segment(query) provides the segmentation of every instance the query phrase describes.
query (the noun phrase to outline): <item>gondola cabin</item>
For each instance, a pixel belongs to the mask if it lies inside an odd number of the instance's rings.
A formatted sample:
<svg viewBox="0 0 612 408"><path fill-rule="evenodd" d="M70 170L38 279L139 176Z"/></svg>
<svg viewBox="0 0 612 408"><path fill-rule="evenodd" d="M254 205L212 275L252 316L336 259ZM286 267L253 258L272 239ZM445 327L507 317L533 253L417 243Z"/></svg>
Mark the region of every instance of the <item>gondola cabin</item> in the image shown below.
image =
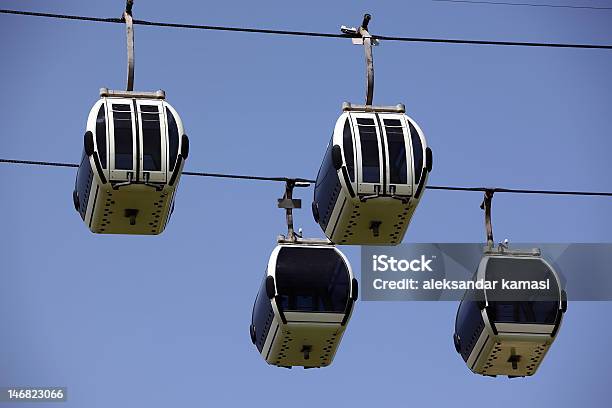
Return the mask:
<svg viewBox="0 0 612 408"><path fill-rule="evenodd" d="M398 105L394 110L358 111L345 102L342 114L337 122L317 177L314 194L313 213L315 220L321 227L328 239L337 244L356 245L395 245L401 242L416 208L423 194L432 165L432 153L419 126L405 114L403 105Z"/></svg>
<svg viewBox="0 0 612 408"><path fill-rule="evenodd" d="M178 114L171 105L166 102L164 91L149 93L125 91L110 91L103 87L100 93L101 99L95 103L89 115L84 140L84 151L77 175L73 199L75 208L89 229L94 233L113 234L137 234L152 235L162 233L173 210L175 195L184 163L188 156L189 142Z"/></svg>
<svg viewBox="0 0 612 408"><path fill-rule="evenodd" d="M264 279L254 304L250 329L251 339L268 364L285 367L300 366L307 368L323 367L331 364L350 318L357 295L357 280L353 277L349 262L341 252L332 245L279 244L273 251L269 261Z"/></svg>
<svg viewBox="0 0 612 408"><path fill-rule="evenodd" d="M474 289L466 292L457 312L454 337L455 348L466 363L469 369L478 374L489 376L503 375L511 377L521 377L533 375L539 367L544 357L557 336L567 304L565 292L561 287L558 275L553 268L540 254L537 249L530 252L512 251L501 251L493 249L486 251L479 265L475 279L491 282L498 282L495 288ZM519 290L513 289L503 289L501 285L504 278L508 282L521 282L525 285L533 285L547 282L549 286Z"/></svg>

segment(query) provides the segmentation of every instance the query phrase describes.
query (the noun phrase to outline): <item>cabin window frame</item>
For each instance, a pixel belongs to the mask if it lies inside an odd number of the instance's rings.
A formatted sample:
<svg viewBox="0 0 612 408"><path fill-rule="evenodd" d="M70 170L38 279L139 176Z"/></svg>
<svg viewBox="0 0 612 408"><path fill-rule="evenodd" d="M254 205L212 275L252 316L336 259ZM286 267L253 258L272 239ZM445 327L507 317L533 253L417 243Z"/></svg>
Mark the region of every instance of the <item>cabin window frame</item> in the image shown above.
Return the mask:
<svg viewBox="0 0 612 408"><path fill-rule="evenodd" d="M156 100L136 99L135 104L137 108L138 119L139 147L140 155L139 153L138 167L142 179L145 179L145 172L147 175L149 182L165 183L167 179L167 158L168 154L167 127L164 105L163 101ZM145 126L150 122L157 122L151 118L156 114L158 121L158 125L155 129L159 129L159 133L153 136L159 137L159 155L160 166L153 169L145 168L145 150L149 150L151 138L147 133L148 128ZM151 107L156 107L158 112L153 112L147 111Z"/></svg>
<svg viewBox="0 0 612 408"><path fill-rule="evenodd" d="M357 193L363 195L370 195L378 193L382 194L384 191L385 169L385 164L382 141L377 119L375 113L358 113L354 112L349 114L351 121L355 141L356 165ZM362 136L362 127L372 127L376 138L376 146L378 150L378 179L374 182L374 178L364 177L364 147L364 141L371 143L374 141L365 139L366 132ZM366 124L364 120L371 121L371 124Z"/></svg>
<svg viewBox="0 0 612 408"><path fill-rule="evenodd" d="M138 162L136 155L137 149L136 126L134 114L134 107L131 99L121 98L108 98L107 118L109 124L108 128L110 137L109 144L109 156L110 178L115 181L119 180L123 181L128 180L128 173L132 173L132 179L135 180L137 176ZM130 168L122 168L128 166L117 167L117 135L117 121L127 121L122 112L126 113L129 112L129 120L131 123L131 146L132 164ZM123 110L119 109L115 109L115 106L124 106ZM124 108L129 106L129 111ZM129 154L127 152L119 154Z"/></svg>
<svg viewBox="0 0 612 408"><path fill-rule="evenodd" d="M333 248L308 248L297 246L285 246L280 248L275 260L275 269L274 274L277 292L278 305L281 312L344 314L350 300L351 282L350 267L341 255ZM336 262L333 271L326 271L324 277L316 268L333 260ZM308 266L303 262L295 262L299 257L303 257L304 261L311 263L311 269L304 273ZM330 278L324 282L317 282L315 278ZM283 264L287 262L293 270ZM307 284L313 285L308 288Z"/></svg>

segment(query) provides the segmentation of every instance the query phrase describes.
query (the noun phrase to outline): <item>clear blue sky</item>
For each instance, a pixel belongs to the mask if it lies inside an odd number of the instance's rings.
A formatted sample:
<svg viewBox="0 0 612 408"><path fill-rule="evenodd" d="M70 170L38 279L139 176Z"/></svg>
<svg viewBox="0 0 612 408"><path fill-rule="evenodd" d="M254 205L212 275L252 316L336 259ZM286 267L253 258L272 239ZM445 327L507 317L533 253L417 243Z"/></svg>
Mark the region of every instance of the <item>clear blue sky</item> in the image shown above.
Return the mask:
<svg viewBox="0 0 612 408"><path fill-rule="evenodd" d="M282 212L275 208L284 186L278 184L183 177L172 222L161 236L149 237L91 235L72 207L75 170L0 165L2 232L0 236L0 385L53 385L69 387L68 407L146 406L155 407L289 405L294 408L320 406L471 406L494 402L495 406L603 406L609 404L611 324L612 303L572 303L558 339L535 377L524 379L486 378L472 375L454 350L451 338L457 302L359 302L332 367L319 370L281 369L266 365L249 340L248 329L253 301L276 236L284 230ZM545 49L385 42L375 50L376 104L403 103L424 130L435 155L430 184L444 184L611 191L612 107L612 51ZM165 89L170 103L180 112L192 143L187 170L314 177L344 100L362 102L364 89L363 50L341 39L321 39L136 27L136 89ZM125 87L124 26L1 15L0 19L1 157L78 162L86 119L101 87ZM134 18L164 21L336 32L341 24L358 25L364 12L372 13L371 32L379 34L501 40L612 44L612 11L451 4L427 1L366 2L362 1L255 2L227 0L223 2L136 0ZM612 242L612 199L498 195L494 207L496 238L520 242ZM404 241L409 242L475 242L484 240L479 193L426 192ZM124 1L85 2L73 1L2 1L2 7L119 18ZM308 209L312 191L297 191L307 207L295 216L308 236L322 236ZM345 250L359 275L359 248ZM610 2L582 0L580 4L606 6Z"/></svg>

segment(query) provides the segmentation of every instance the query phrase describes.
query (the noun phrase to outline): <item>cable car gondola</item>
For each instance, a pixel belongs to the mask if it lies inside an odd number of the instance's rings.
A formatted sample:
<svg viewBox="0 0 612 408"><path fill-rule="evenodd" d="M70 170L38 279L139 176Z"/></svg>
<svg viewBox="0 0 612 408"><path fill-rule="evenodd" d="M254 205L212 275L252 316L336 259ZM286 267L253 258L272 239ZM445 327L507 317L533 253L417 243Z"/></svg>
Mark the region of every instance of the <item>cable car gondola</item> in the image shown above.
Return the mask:
<svg viewBox="0 0 612 408"><path fill-rule="evenodd" d="M432 168L432 153L426 142L424 134L415 121L405 114L405 108L402 104L392 107L372 106L373 80L373 71L371 51L371 38L366 29L369 18L367 14L359 30L343 28L344 33L361 36L365 46L368 72L366 105L343 104L343 112L337 122L317 177L312 207L314 219L321 227L328 239L337 244L378 245L395 245L401 242L426 185L428 176Z"/></svg>
<svg viewBox="0 0 612 408"><path fill-rule="evenodd" d="M300 200L291 200L290 195L284 199L288 213L289 233L287 240L281 236L278 244L271 254L263 281L254 304L250 329L251 340L268 364L284 367L302 366L306 368L324 367L331 364L350 318L358 293L357 281L353 276L349 262L341 252L327 241L307 239L303 239L293 232L290 210Z"/></svg>
<svg viewBox="0 0 612 408"><path fill-rule="evenodd" d="M468 290L460 304L456 318L453 338L456 349L473 373L489 376L505 375L511 377L521 377L533 375L539 367L548 350L558 335L563 316L567 308L567 296L562 288L558 275L552 265L545 260L537 248L530 251L510 250L502 244L497 248L493 247L492 234L490 226L490 205L492 193L488 192L485 202L487 213L488 245L478 267L474 279L485 282L498 282L498 287L479 290ZM548 282L548 288L535 290L511 291L502 289L499 284L503 281Z"/></svg>
<svg viewBox="0 0 612 408"><path fill-rule="evenodd" d="M165 92L132 92L133 76L133 42L131 26L131 14L124 15L128 26L128 91L112 91L105 88L100 89L100 100L95 103L89 114L84 141L84 150L78 171L73 196L75 209L92 232L108 234L158 234L163 231L173 210L176 190L189 149L189 141L184 132L182 121L175 109L165 101Z"/></svg>
<svg viewBox="0 0 612 408"><path fill-rule="evenodd" d="M403 106L398 106L395 112L369 112L352 109L349 104L345 104L343 113L338 120L318 175L314 192L313 211L315 219L332 242L339 244L380 245L397 244L401 242L422 195L432 163L431 151L427 146L423 133L417 124L403 112Z"/></svg>

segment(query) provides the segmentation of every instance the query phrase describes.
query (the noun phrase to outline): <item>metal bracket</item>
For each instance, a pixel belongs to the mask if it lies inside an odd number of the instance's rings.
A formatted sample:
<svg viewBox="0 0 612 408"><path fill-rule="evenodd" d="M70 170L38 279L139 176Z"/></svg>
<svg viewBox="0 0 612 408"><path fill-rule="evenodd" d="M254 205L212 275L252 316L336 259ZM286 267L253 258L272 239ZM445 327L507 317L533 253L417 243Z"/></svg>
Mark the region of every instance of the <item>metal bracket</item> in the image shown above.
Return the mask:
<svg viewBox="0 0 612 408"><path fill-rule="evenodd" d="M371 195L366 195L360 196L358 197L361 202L367 202L365 201L372 199L377 198L380 196L377 194L373 194Z"/></svg>
<svg viewBox="0 0 612 408"><path fill-rule="evenodd" d="M402 204L408 204L410 199L412 196L413 195L405 196L401 196L396 194L396 187L395 185L391 185L390 188L390 193L391 193L390 197L393 199L398 200L402 202Z"/></svg>
<svg viewBox="0 0 612 408"><path fill-rule="evenodd" d="M378 237L380 234L380 227L382 223L381 221L376 220L370 222L369 229L372 230L373 235L374 237Z"/></svg>
<svg viewBox="0 0 612 408"><path fill-rule="evenodd" d="M312 351L312 346L310 345L303 345L301 351L299 352L303 353L303 355L305 360L309 360L311 351Z"/></svg>
<svg viewBox="0 0 612 408"><path fill-rule="evenodd" d="M368 105L370 106L352 104L348 102L343 102L342 107L342 112L350 112L354 111L359 112L368 112L391 113L405 113L406 111L405 105L400 103L394 106L376 106Z"/></svg>
<svg viewBox="0 0 612 408"><path fill-rule="evenodd" d="M394 194L394 195L389 196L393 199L394 199L398 200L402 202L402 204L407 204L410 202L410 198L413 196L399 196Z"/></svg>
<svg viewBox="0 0 612 408"><path fill-rule="evenodd" d="M495 248L485 247L483 252L487 255L507 255L515 257L540 257L542 254L540 248L522 249L510 249L501 245Z"/></svg>
<svg viewBox="0 0 612 408"><path fill-rule="evenodd" d="M137 209L125 209L124 213L124 217L129 218L130 225L136 225L136 218L139 212L139 210Z"/></svg>
<svg viewBox="0 0 612 408"><path fill-rule="evenodd" d="M165 93L162 89L154 92L136 91L109 90L108 88L101 88L99 93L100 97L106 97L129 98L136 98L143 99L141 98L152 99L156 99L161 100L165 99Z"/></svg>
<svg viewBox="0 0 612 408"><path fill-rule="evenodd" d="M363 44L365 53L366 71L366 100L365 104L367 108L372 105L374 88L374 73L372 47L374 45L378 45L378 40L374 39L368 31L368 25L371 18L371 14L365 14L362 22L359 28L342 26L340 31L352 37L353 44L359 45Z"/></svg>
<svg viewBox="0 0 612 408"><path fill-rule="evenodd" d="M291 209L301 208L301 199L297 199L281 198L282 199L278 199L278 208Z"/></svg>
<svg viewBox="0 0 612 408"><path fill-rule="evenodd" d="M493 189L486 189L484 195L483 201L479 207L485 211L485 225L487 237L487 249L493 249L494 245L492 226L491 217L491 208L494 191Z"/></svg>
<svg viewBox="0 0 612 408"><path fill-rule="evenodd" d="M521 360L521 356L516 354L516 350L513 346L511 349L511 355L506 362L511 363L513 370L517 370L518 368L518 364Z"/></svg>
<svg viewBox="0 0 612 408"><path fill-rule="evenodd" d="M127 172L127 175L128 181L124 182L122 182L112 185L113 190L117 190L122 187L128 186L132 184L134 184L133 178L134 176L132 172Z"/></svg>
<svg viewBox="0 0 612 408"><path fill-rule="evenodd" d="M119 188L128 186L136 184L145 186L150 187L158 191L163 191L163 185L159 184L152 183L149 181L150 175L148 172L143 172L143 182L134 181L134 175L132 172L128 172L127 175L128 180L124 182L117 183L112 185L113 190L118 190Z"/></svg>
<svg viewBox="0 0 612 408"><path fill-rule="evenodd" d="M150 182L150 173L148 172L143 172L143 183L145 186L153 188L157 191L162 191L163 189L163 185L155 184Z"/></svg>
<svg viewBox="0 0 612 408"><path fill-rule="evenodd" d="M133 21L132 14L133 0L126 0L126 6L124 11L122 17L126 24L127 46L127 91L133 91L134 79L134 38Z"/></svg>
<svg viewBox="0 0 612 408"><path fill-rule="evenodd" d="M294 208L301 208L301 199L293 199L293 189L296 187L309 187L310 183L293 179L286 180L285 193L283 197L278 200L278 208L282 208L286 210L286 221L288 229L288 232L286 240L294 243L298 238L298 234L295 233L293 222L293 216L292 212Z"/></svg>
<svg viewBox="0 0 612 408"><path fill-rule="evenodd" d="M383 196L385 195L382 193L379 185L375 185L374 188L374 194L366 195L359 195L359 199L361 202L365 202L365 201Z"/></svg>
<svg viewBox="0 0 612 408"><path fill-rule="evenodd" d="M280 244L299 244L305 246L311 245L314 246L329 245L333 245L333 243L327 239L313 238L303 238L296 235L295 239L291 240L283 235L279 235L277 238L277 242Z"/></svg>

